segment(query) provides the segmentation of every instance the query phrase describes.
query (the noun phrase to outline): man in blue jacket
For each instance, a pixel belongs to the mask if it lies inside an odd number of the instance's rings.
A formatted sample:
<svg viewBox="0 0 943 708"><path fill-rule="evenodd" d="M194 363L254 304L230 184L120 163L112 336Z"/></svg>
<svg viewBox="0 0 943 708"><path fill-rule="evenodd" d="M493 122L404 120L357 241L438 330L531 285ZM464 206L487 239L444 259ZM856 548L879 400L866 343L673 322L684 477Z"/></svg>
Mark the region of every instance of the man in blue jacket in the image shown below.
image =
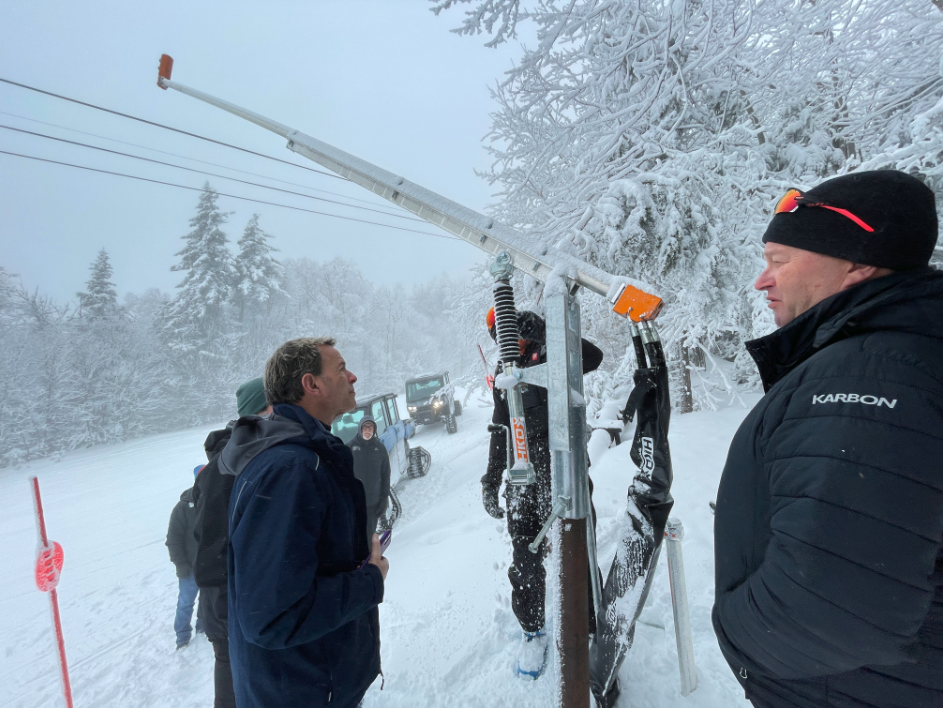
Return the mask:
<svg viewBox="0 0 943 708"><path fill-rule="evenodd" d="M246 416L238 421L220 458L220 472L236 476L231 498L228 569L230 653L236 701L239 708L350 708L357 706L380 671L378 605L382 601L388 562L382 557L376 535L369 549L364 532L366 513L363 486L354 476L351 452L329 429L334 418L354 408L356 376L349 371L332 338L304 338L286 342L268 359L264 375L266 396L275 411L269 418Z"/></svg>
<svg viewBox="0 0 943 708"><path fill-rule="evenodd" d="M713 620L720 647L753 704L758 707L931 708L943 706L943 274L928 265L937 240L937 215L933 192L914 177L895 171L854 173L826 181L806 193L791 189L780 202L764 237L767 265L754 286L765 291L780 330L746 345L756 361L767 392L742 425L732 443L718 493L715 523L715 602Z"/></svg>

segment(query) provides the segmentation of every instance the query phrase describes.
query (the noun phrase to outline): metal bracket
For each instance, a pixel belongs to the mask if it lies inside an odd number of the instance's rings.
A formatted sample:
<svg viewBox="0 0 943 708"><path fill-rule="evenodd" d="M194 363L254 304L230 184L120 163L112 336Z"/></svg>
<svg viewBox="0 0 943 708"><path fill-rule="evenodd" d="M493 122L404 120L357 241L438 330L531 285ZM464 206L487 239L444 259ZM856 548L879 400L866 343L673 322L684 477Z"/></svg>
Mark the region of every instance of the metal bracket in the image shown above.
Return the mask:
<svg viewBox="0 0 943 708"><path fill-rule="evenodd" d="M540 544L549 532L552 525L556 519L561 518L568 508L570 500L568 497L560 497L553 508L549 517L532 543L528 546L528 550L532 553L537 554Z"/></svg>

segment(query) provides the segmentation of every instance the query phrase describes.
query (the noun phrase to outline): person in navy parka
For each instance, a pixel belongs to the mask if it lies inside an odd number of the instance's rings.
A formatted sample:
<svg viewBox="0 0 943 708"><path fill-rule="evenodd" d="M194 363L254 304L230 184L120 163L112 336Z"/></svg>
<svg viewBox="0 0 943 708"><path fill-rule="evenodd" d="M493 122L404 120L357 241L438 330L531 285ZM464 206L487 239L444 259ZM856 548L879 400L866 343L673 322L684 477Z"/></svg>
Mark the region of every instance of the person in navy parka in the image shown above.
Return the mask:
<svg viewBox="0 0 943 708"><path fill-rule="evenodd" d="M943 273L927 266L938 238L934 194L917 179L896 171L855 173L830 180L804 194L792 190L782 199L764 238L767 266L754 286L765 291L780 330L746 345L758 365L767 393L741 426L732 443L718 493L715 523L715 603L712 620L723 653L753 704L759 707L938 708L943 705Z"/></svg>
<svg viewBox="0 0 943 708"><path fill-rule="evenodd" d="M305 338L284 343L265 364L265 394L275 410L269 418L247 417L238 420L220 458L220 472L237 476L231 494L228 565L230 654L236 700L239 708L354 708L380 671L378 605L382 601L388 562L382 557L376 535L370 550L364 532L366 514L363 487L353 474L352 457L344 443L329 432L333 418L354 408L354 377L329 338Z"/></svg>

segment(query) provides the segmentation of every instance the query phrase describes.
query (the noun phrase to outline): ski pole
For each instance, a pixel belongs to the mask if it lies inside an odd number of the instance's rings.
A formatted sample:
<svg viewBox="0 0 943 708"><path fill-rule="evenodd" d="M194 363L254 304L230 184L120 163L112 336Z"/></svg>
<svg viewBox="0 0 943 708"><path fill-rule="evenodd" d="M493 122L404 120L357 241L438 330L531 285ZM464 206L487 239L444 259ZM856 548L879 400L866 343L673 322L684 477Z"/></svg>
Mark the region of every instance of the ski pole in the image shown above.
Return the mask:
<svg viewBox="0 0 943 708"><path fill-rule="evenodd" d="M73 708L73 704L60 615L56 590L59 580L64 558L62 547L58 542L48 542L38 478L34 476L30 478L34 501L40 545L35 568L35 581L40 591L49 593L56 637L63 692L66 708Z"/></svg>
<svg viewBox="0 0 943 708"><path fill-rule="evenodd" d="M694 657L692 633L686 590L681 543L683 536L683 525L678 519L669 518L665 528L672 605L678 654L682 696L687 696L697 688L697 677Z"/></svg>

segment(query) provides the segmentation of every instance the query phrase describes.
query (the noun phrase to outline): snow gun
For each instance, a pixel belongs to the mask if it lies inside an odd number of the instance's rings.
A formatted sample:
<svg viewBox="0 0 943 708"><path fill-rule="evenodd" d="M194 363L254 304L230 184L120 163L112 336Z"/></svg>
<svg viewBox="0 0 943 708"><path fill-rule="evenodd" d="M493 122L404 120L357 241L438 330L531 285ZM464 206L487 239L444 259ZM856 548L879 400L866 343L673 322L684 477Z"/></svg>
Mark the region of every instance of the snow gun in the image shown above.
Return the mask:
<svg viewBox="0 0 943 708"><path fill-rule="evenodd" d="M286 138L287 148L493 256L496 335L504 371L494 385L506 390L511 417L508 480L510 484L532 484L535 472L530 461L519 385L536 385L548 390L548 422L553 474L553 510L537 542L549 532L554 520L563 519L554 547L561 557L561 594L557 641L560 657L559 703L566 708L589 707L590 689L599 698L611 688L619 667L633 640L635 622L647 596L671 506L670 486L672 475L667 438L670 404L664 353L654 323L664 303L649 285L622 276L614 275L525 234L293 128L172 80L173 59L161 56L157 85L201 100ZM586 417L583 387L579 302L576 296L580 287L607 299L615 313L628 320L638 359L633 415L637 418L631 456L640 469L629 488L625 531L604 590L600 585L593 528L588 522L590 506L585 439ZM510 278L515 269L545 283L548 363L526 368L517 366L519 333ZM598 630L593 648L588 647L588 567Z"/></svg>

